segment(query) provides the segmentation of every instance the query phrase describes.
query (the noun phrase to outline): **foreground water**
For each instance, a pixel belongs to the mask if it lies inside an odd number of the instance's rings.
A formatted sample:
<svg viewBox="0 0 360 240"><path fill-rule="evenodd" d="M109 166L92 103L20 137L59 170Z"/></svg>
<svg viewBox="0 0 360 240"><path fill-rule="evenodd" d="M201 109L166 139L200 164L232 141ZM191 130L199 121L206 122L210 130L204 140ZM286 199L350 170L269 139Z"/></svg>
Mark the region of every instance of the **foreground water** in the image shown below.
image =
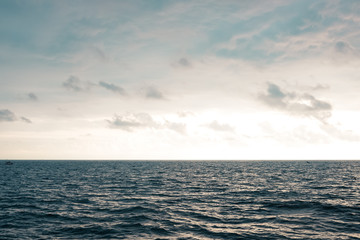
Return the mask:
<svg viewBox="0 0 360 240"><path fill-rule="evenodd" d="M360 239L360 161L264 161L258 162L224 161L150 161L14 161L14 165L6 165L4 161L0 162L0 239Z"/></svg>

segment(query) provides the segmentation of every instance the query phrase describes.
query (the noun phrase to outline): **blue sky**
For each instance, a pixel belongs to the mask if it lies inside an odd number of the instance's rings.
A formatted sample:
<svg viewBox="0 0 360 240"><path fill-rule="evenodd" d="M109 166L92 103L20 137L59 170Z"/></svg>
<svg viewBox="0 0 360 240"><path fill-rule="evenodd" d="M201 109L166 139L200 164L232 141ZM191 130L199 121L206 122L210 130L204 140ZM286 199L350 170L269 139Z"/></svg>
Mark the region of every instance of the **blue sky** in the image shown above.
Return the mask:
<svg viewBox="0 0 360 240"><path fill-rule="evenodd" d="M5 1L0 2L0 92L0 158L41 159L327 159L358 159L360 155L357 149L360 131L358 124L360 107L356 100L360 89L359 72L360 3L356 1L284 1L113 1Z"/></svg>

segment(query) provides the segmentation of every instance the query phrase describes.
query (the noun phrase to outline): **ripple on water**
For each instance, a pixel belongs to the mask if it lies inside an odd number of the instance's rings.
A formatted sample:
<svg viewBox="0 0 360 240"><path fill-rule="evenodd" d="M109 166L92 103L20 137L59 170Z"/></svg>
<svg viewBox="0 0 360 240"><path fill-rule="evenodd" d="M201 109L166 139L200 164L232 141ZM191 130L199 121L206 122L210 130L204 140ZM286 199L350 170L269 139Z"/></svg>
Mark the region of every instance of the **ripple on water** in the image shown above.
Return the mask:
<svg viewBox="0 0 360 240"><path fill-rule="evenodd" d="M260 162L181 162L151 161L153 162L101 161L15 161L12 166L0 165L0 184L0 239L184 239L360 239L359 231L360 227L360 181L348 176L357 176L360 171L360 161L346 162Z"/></svg>

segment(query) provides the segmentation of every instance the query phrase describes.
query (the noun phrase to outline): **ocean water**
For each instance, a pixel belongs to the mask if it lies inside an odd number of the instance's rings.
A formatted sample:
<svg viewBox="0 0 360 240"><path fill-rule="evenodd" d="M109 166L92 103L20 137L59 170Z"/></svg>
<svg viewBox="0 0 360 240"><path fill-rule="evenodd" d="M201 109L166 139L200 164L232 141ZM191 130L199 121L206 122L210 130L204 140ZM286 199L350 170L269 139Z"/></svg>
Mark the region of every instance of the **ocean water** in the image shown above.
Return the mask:
<svg viewBox="0 0 360 240"><path fill-rule="evenodd" d="M360 161L166 161L13 161L14 165L6 165L4 161L0 161L0 239L202 239L360 239Z"/></svg>

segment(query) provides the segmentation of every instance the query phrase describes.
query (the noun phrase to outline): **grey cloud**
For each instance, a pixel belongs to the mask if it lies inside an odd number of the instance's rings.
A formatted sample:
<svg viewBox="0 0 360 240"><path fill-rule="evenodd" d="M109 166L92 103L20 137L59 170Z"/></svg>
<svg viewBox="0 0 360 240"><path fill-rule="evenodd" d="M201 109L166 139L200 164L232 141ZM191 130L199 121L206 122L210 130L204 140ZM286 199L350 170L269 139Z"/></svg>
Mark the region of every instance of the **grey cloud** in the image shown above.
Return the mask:
<svg viewBox="0 0 360 240"><path fill-rule="evenodd" d="M284 98L286 97L285 93L283 93L277 85L270 83L268 83L268 88L266 93L264 94L260 94L258 98L268 105L272 107L280 108L282 109L286 108L286 103L284 102Z"/></svg>
<svg viewBox="0 0 360 240"><path fill-rule="evenodd" d="M294 101L288 103L288 109L303 112L323 111L328 111L332 109L332 107L329 103L317 99L313 96L309 94L306 93L299 96L294 95Z"/></svg>
<svg viewBox="0 0 360 240"><path fill-rule="evenodd" d="M148 87L145 94L146 98L159 99L164 99L164 97L162 93L163 92L160 92L157 88L153 87Z"/></svg>
<svg viewBox="0 0 360 240"><path fill-rule="evenodd" d="M4 109L0 110L0 121L10 121L8 122L16 121L17 119L17 118L14 113L7 109Z"/></svg>
<svg viewBox="0 0 360 240"><path fill-rule="evenodd" d="M339 58L340 56L341 61L343 61L345 60L350 57L350 59L354 57L357 58L358 58L360 54L358 49L357 49L351 45L347 42L341 41L339 41L335 43L334 48L336 53L338 53L339 54L335 56L338 58ZM345 59L344 58L345 56Z"/></svg>
<svg viewBox="0 0 360 240"><path fill-rule="evenodd" d="M330 86L328 85L317 84L316 86L312 87L311 91L312 90L325 90L330 88Z"/></svg>
<svg viewBox="0 0 360 240"><path fill-rule="evenodd" d="M13 112L7 109L3 109L1 110L0 111L0 122L12 122L20 120L25 122L28 123L33 123L28 118L22 117L18 118Z"/></svg>
<svg viewBox="0 0 360 240"><path fill-rule="evenodd" d="M272 83L268 83L268 87L266 93L259 94L259 99L269 106L291 113L314 117L320 121L324 121L331 116L332 107L330 103L320 100L316 98L312 95L307 93L299 94L295 92L289 92L281 90L280 87Z"/></svg>
<svg viewBox="0 0 360 240"><path fill-rule="evenodd" d="M145 113L137 113L135 114L115 115L112 120L106 120L108 123L110 128L120 129L126 131L131 132L140 129L148 128L155 129L169 129L174 131L180 134L186 134L186 125L182 123L172 122L165 120L165 123L158 122L153 119L149 114Z"/></svg>
<svg viewBox="0 0 360 240"><path fill-rule="evenodd" d="M283 93L277 85L270 83L268 85L268 96L272 98L282 99L283 98L286 96L285 93Z"/></svg>
<svg viewBox="0 0 360 240"><path fill-rule="evenodd" d="M192 66L191 60L190 62L187 58L184 57L182 57L172 63L171 64L172 67L177 68L188 69L192 68L193 64Z"/></svg>
<svg viewBox="0 0 360 240"><path fill-rule="evenodd" d="M74 76L70 76L64 83L63 81L63 87L64 87L68 90L78 92L84 91L88 91L89 90L91 85L89 82L81 81L78 77Z"/></svg>
<svg viewBox="0 0 360 240"><path fill-rule="evenodd" d="M335 43L335 50L342 53L348 53L353 51L354 49L347 43L343 41L339 41Z"/></svg>
<svg viewBox="0 0 360 240"><path fill-rule="evenodd" d="M137 114L116 115L115 115L113 119L114 120L106 120L109 124L110 128L114 128L121 129L127 131L132 131L137 128L154 127L158 126L157 125L150 115L145 113L139 113Z"/></svg>
<svg viewBox="0 0 360 240"><path fill-rule="evenodd" d="M101 48L97 47L94 47L90 50L92 50L92 52L96 59L97 59L102 62L106 62L110 59L109 58Z"/></svg>
<svg viewBox="0 0 360 240"><path fill-rule="evenodd" d="M121 95L125 95L125 90L123 88L111 83L103 82L105 81L101 81L99 82L99 86L100 86L115 93L117 93Z"/></svg>
<svg viewBox="0 0 360 240"><path fill-rule="evenodd" d="M230 125L226 124L222 124L215 120L214 121L206 125L209 128L216 131L235 132L234 131L234 127Z"/></svg>
<svg viewBox="0 0 360 240"><path fill-rule="evenodd" d="M28 100L29 99L32 101L37 101L38 99L38 97L33 93L28 93L27 98L28 96Z"/></svg>
<svg viewBox="0 0 360 240"><path fill-rule="evenodd" d="M27 123L32 123L32 121L27 118L23 117L20 117L21 121L23 121Z"/></svg>
<svg viewBox="0 0 360 240"><path fill-rule="evenodd" d="M112 121L108 120L107 120L111 128L117 128L122 129L126 131L131 131L134 129L132 128L137 128L142 126L142 124L133 120L127 120L120 116L115 116L113 120Z"/></svg>
<svg viewBox="0 0 360 240"><path fill-rule="evenodd" d="M335 49L340 52L342 52L348 48L348 44L346 44L346 43L342 41L339 41L335 43Z"/></svg>
<svg viewBox="0 0 360 240"><path fill-rule="evenodd" d="M192 65L189 61L189 60L185 58L181 58L178 60L178 64L183 67L191 67Z"/></svg>

